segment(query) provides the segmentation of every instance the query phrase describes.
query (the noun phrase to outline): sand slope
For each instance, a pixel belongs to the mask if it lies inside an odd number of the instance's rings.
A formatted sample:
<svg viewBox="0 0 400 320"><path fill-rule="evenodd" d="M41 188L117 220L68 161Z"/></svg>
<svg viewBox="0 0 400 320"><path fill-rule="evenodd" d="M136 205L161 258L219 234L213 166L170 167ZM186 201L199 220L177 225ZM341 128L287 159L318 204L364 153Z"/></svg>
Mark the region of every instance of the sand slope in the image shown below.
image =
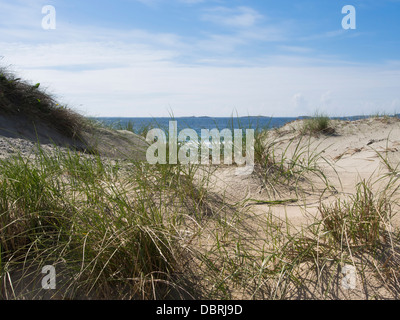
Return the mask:
<svg viewBox="0 0 400 320"><path fill-rule="evenodd" d="M35 120L35 122L22 116L10 115L0 115L0 157L4 158L11 154L18 152L26 155L31 153L32 149L35 145L39 141L43 148L50 149L54 146L63 147L68 147L80 151L94 152L106 157L110 157L127 158L139 160L145 160L145 155L148 145L143 138L131 132L122 130L111 130L99 127L84 128L81 136L74 139L64 135L55 128L39 120Z"/></svg>
<svg viewBox="0 0 400 320"><path fill-rule="evenodd" d="M319 155L318 164L323 173L328 177L331 189L327 191L325 183L318 177L310 175L315 190L305 187L305 192L299 195L281 186L276 186L276 191L272 193L264 188L255 175L242 177L235 175L235 169L231 167L220 168L216 172L213 191L226 195L233 202L241 201L248 199L267 200L300 198L297 203L288 202L284 205L274 205L253 203L253 211L260 214L265 213L272 209L273 214L282 218L288 218L297 225L302 225L309 221L307 217L317 214L322 192L324 192L322 197L323 203L329 203L340 197L345 197L355 192L357 183L363 180L371 182L372 188L378 192L385 180L381 183L377 181L385 176L389 171L383 159L387 160L393 168L400 165L400 120L396 118L372 118L356 121L333 121L332 125L335 129L335 134L331 135L304 136L298 132L302 125L301 120L290 123L279 129L272 132L267 140L275 142L274 150L276 157L285 152L285 157L290 159L296 148L303 148L304 156L308 154ZM274 188L273 184L269 189Z"/></svg>
<svg viewBox="0 0 400 320"><path fill-rule="evenodd" d="M320 203L330 204L340 198L345 198L354 193L358 182L365 180L370 182L374 191L378 193L387 181L390 167L398 169L400 161L400 119L373 118L351 122L334 121L335 134L331 135L304 136L300 134L301 121L292 122L277 130L271 131L265 143L273 142L273 150L277 159L284 155L289 162L296 150L302 150L305 158L318 154L317 165L327 178L328 182L323 180L320 176L311 174L307 180L298 181L298 188L294 188L295 182L265 185L256 173L246 176L237 176L235 166L220 166L214 170L209 183L210 191L231 204L238 204L237 208L243 215L241 240L251 239L257 247L260 242L260 248L269 244L264 242L265 229L270 213L275 218L290 221L290 227L298 230L307 226L318 218ZM54 141L61 145L68 145L85 147L90 146L104 156L113 157L125 157L143 159L147 145L143 139L127 131L113 131L101 128L95 128L84 133L85 144L65 139L52 129L43 125L36 125L37 134L33 135L32 130L24 120L0 117L0 157L6 157L19 149L27 153L33 148L38 136L46 149L51 149ZM295 287L289 288L285 298L300 299L348 299L393 298L398 290L389 290L390 283L385 286L373 277L373 267L369 264L364 274L368 280L354 290L344 291L341 284L342 274L340 268L327 262L318 272L317 277L313 274L316 266L306 261L300 265L299 273L307 281L301 289ZM212 236L208 237L206 228L199 240L199 246L204 247L214 244ZM396 215L392 224L396 227L400 227L400 218ZM232 293L238 299L243 299L243 292ZM285 203L266 203L272 200L285 200ZM393 257L394 269L398 266L398 257ZM374 259L368 259L367 264L375 263ZM393 207L394 212L399 211L399 207ZM212 222L207 228L214 229ZM400 199L398 190L396 196ZM15 278L21 277L16 273Z"/></svg>

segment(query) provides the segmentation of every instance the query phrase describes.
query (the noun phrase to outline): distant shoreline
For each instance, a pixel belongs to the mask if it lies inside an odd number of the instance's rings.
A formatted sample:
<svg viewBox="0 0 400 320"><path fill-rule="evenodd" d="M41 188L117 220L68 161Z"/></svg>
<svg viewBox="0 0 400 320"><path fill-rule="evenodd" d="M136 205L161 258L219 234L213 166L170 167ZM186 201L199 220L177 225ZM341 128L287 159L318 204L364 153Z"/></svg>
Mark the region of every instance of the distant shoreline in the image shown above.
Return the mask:
<svg viewBox="0 0 400 320"><path fill-rule="evenodd" d="M166 128L171 120L176 120L178 123L178 129L190 128L195 130L199 133L203 129L216 129L232 128L236 129L240 128L245 129L267 129L265 130L280 128L289 123L297 120L301 120L313 118L312 116L288 117L247 116L239 117L227 117L192 116L188 117L90 117L90 119L100 122L115 129L126 129L139 132L145 128ZM354 121L375 117L372 115L368 116L329 117L333 120ZM399 114L388 116L389 117L395 117L400 118Z"/></svg>
<svg viewBox="0 0 400 320"><path fill-rule="evenodd" d="M260 116L229 116L225 117L219 116L190 116L168 117L163 116L161 117L138 117L116 116L112 116L108 117L104 116L94 117L87 117L90 119L245 119L249 118L278 119L293 119L297 120L313 118L313 116L305 116L288 117L264 116L258 115ZM336 120L357 120L371 118L377 115L355 115L353 116L327 116L331 119ZM395 114L386 116L390 117L396 117L400 118L400 114Z"/></svg>

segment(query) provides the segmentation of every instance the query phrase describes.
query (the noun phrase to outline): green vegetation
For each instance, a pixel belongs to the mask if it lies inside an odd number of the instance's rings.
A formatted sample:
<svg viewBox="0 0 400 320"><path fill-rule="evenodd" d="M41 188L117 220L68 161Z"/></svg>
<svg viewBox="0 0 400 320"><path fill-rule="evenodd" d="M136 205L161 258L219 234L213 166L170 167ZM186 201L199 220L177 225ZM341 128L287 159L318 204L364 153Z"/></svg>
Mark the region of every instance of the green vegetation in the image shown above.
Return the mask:
<svg viewBox="0 0 400 320"><path fill-rule="evenodd" d="M304 134L316 135L317 134L333 134L335 130L331 127L331 122L330 118L327 115L317 112L316 111L315 115L310 118L305 119L303 123L303 127L301 128L301 132Z"/></svg>
<svg viewBox="0 0 400 320"><path fill-rule="evenodd" d="M278 143L274 137L269 137L272 131L262 130L257 130L255 134L255 171L262 181L265 188L273 195L282 194L282 187L288 191L293 191L298 195L303 192L305 187L313 188L312 178L317 178L327 185L328 181L323 172L319 167L318 161L324 161L322 155L323 151L317 152L317 146L310 141L302 137L299 139L294 138L289 141L283 149L278 147Z"/></svg>
<svg viewBox="0 0 400 320"><path fill-rule="evenodd" d="M67 137L74 138L79 138L80 130L85 126L86 122L85 118L68 108L64 106L59 105L51 95L40 89L40 83L33 85L23 81L5 70L0 68L0 113L3 115L24 117L32 121L37 122L41 121L51 126Z"/></svg>
<svg viewBox="0 0 400 320"><path fill-rule="evenodd" d="M168 286L169 281L181 268L185 253L184 245L189 239L181 229L185 220L203 216L204 202L207 197L205 190L192 184L193 168L162 166L151 167L141 163L108 163L98 157L86 156L76 153L66 153L59 150L51 155L45 154L40 148L34 159L28 160L19 156L0 161L0 243L2 250L2 268L8 272L27 265L37 269L50 262L55 265L60 265L70 282L63 288L68 296L130 298L152 298L155 288Z"/></svg>
<svg viewBox="0 0 400 320"><path fill-rule="evenodd" d="M55 299L297 299L305 298L336 299L343 297L340 268L349 263L356 268L361 288L384 287L386 291L382 298L395 298L400 294L399 279L400 231L391 225L398 208L398 193L400 174L397 166L391 165L384 155L379 155L389 174L376 181L360 182L353 195L336 194L320 165L328 162L309 136L300 135L283 142L271 131L261 128L255 132L255 171L247 180L261 188L244 198L217 187L221 178L214 173L225 166L175 165L150 165L146 162L110 159L55 147L47 152L39 143L29 158L18 154L0 160L0 299L42 299L46 294ZM44 93L38 91L39 85L30 86L2 74L0 106L3 114L19 114L15 107L18 103L31 115L43 119L57 119L57 126L72 119L72 123L60 129L68 135L74 135L82 118L59 106ZM300 227L285 217L272 214L274 206L301 206L307 197L316 195L316 214L309 217L310 222ZM57 289L44 293L40 286L41 272L44 265L55 265L57 272ZM304 124L303 133L327 133L330 126L329 118L318 115ZM125 129L146 134L149 127L140 129L129 123ZM262 191L268 197L256 198ZM87 125L99 125L85 120Z"/></svg>
<svg viewBox="0 0 400 320"><path fill-rule="evenodd" d="M321 218L298 230L290 222L273 216L271 211L263 216L253 214L248 202L228 203L224 197L208 191L213 169L196 166L151 165L129 161L113 161L94 156L58 150L51 154L44 152L40 147L34 157L29 159L18 156L0 161L0 197L1 299L25 298L12 289L18 287L20 280L8 276L20 270L29 269L29 274L39 274L43 265L52 264L60 271L57 276L64 279L53 297L74 299L79 298L135 299L196 298L232 299L236 298L269 299L300 298L305 287L314 289L334 299L336 270L345 264L354 264L362 274L369 272L376 274L384 281L394 282L398 273L399 232L387 232L393 213L390 208L394 203L387 191L399 181L394 177L376 198L366 182L359 184L356 194L345 200L339 199L331 206L320 204ZM294 203L295 198L264 202L272 206L283 203ZM320 278L327 277L332 286L324 287ZM38 287L32 298L41 297ZM314 174L311 168L306 169L307 173ZM393 295L399 287L393 286Z"/></svg>
<svg viewBox="0 0 400 320"><path fill-rule="evenodd" d="M337 242L341 244L345 241L352 248L374 248L377 244L381 243L381 238L385 233L386 226L388 226L393 217L393 215L390 198L385 194L381 194L377 199L368 184L364 181L357 184L356 193L347 200L339 200L332 206L328 206L322 205L320 209L326 228Z"/></svg>

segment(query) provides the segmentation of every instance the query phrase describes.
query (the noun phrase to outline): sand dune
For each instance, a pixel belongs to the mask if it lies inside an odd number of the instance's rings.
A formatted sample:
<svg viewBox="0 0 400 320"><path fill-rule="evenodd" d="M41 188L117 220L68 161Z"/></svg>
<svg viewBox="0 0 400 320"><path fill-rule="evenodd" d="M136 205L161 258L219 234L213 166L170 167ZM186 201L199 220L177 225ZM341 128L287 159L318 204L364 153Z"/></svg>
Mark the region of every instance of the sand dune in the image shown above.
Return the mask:
<svg viewBox="0 0 400 320"><path fill-rule="evenodd" d="M216 252L212 250L216 242L224 248L223 255L214 257L217 266L219 259L240 273L242 267L250 269L256 268L261 250L263 260L269 245L274 258L270 262L271 277L256 272L271 297L289 299L367 299L371 297L394 298L399 293L398 284L388 281L381 275L376 263L391 264L389 269L396 276L398 268L398 244L392 245L391 249L381 254L392 254L382 262L379 257L371 256L368 251L356 256L349 250L353 265L362 266L364 280L358 280L356 290L343 289L341 272L346 269L342 258L347 250L339 244L328 252L335 258L319 258L320 233L309 235L311 225L321 221L321 205L331 205L339 199L347 199L356 193L358 182L366 181L377 196L384 190L389 180L394 179L393 187L399 187L398 168L400 164L400 119L380 117L354 121L332 121L334 133L310 135L301 133L302 121L296 121L269 132L265 139L265 143L279 165L280 158L287 169L295 157L298 165L308 167L304 174L285 180L285 175L292 175L291 170L281 172L272 166L266 174L257 164L253 175L236 175L236 166L225 166L213 167L208 186L209 194L215 196L206 201L206 211L212 215L193 224L192 217L185 226L184 234L194 233L190 240L190 252L205 252L207 258ZM97 127L84 132L85 144L65 138L48 127L40 125L35 127L44 151L51 151L55 145L80 147L97 151L104 158L132 158L143 160L147 145L143 138L126 131L116 131ZM0 133L0 157L7 157L19 151L28 156L36 144L30 128L0 117L2 129ZM244 242L251 263L235 269L235 260L224 261L229 255L236 256L239 245ZM277 243L293 245L297 240L305 245L292 252L271 242L266 238L275 234L264 231L269 227L278 227L279 239ZM186 265L205 277L195 278L199 285L210 286L207 279L213 273L201 264L196 265L194 258ZM279 277L275 279L273 273L277 265L287 268L294 260L287 286L283 289ZM254 282L244 283L244 288L232 286L231 297L238 299L254 298L246 290ZM25 279L17 272L10 276L22 286L19 293L25 298L30 298L30 286L23 283ZM400 227L400 218L396 215L384 226L389 234ZM316 249L310 253L311 258L306 257L297 261L297 255L308 252L307 241L311 244L318 244ZM230 216L229 209L223 218L217 215L227 207L233 208L234 215L239 212L242 216ZM222 239L214 237L216 228L226 228ZM267 281L275 281L276 292L270 294ZM295 281L291 281L292 275L301 279L302 285L298 288ZM393 201L391 210L395 213L399 211L398 203ZM399 199L399 191L395 188L392 197ZM208 173L210 168L204 167L198 174ZM314 158L312 165L306 162ZM229 269L228 274L224 279L230 279ZM153 193L146 196L151 200ZM194 209L187 207L188 213ZM281 260L280 252L284 252Z"/></svg>
<svg viewBox="0 0 400 320"><path fill-rule="evenodd" d="M284 152L286 157L290 159L296 148L301 148L319 156L318 164L323 173L328 177L332 190L326 191L323 196L323 202L328 203L342 196L354 194L357 183L364 180L369 181L377 192L380 186L384 185L385 181L377 182L386 175L389 171L384 159L394 168L400 165L400 120L396 118L370 118L356 121L332 121L336 132L331 135L304 136L298 133L302 125L301 120L290 123L279 129L272 132L268 140L276 142L274 150L277 158ZM289 199L298 197L293 193L277 185L277 193L273 196L264 190L261 183L254 175L246 177L236 177L234 168L225 167L217 170L215 182L215 191L228 195L233 202L250 198L260 200ZM309 215L315 215L320 204L321 192L327 188L321 180L311 175L312 182L315 190L301 195L297 203L289 203L285 205L274 205L272 210L275 215L283 218L287 217L296 224L301 225L305 224ZM253 211L260 213L265 212L271 209L270 205L261 203L254 206Z"/></svg>

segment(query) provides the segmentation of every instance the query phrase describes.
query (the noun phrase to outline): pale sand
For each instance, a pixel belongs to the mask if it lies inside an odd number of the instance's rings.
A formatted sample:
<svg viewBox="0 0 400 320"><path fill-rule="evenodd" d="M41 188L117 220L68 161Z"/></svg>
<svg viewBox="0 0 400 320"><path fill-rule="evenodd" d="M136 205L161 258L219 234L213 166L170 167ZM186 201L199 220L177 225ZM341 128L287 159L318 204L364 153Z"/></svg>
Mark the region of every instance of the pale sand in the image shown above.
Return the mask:
<svg viewBox="0 0 400 320"><path fill-rule="evenodd" d="M286 157L290 159L290 153L294 151L300 139L303 146L308 147L311 153L320 153L321 158L318 162L320 168L329 179L329 183L333 188L323 194L323 203L330 203L336 199L354 194L357 183L363 180L370 181L373 189L377 192L384 186L384 179L381 183L375 182L387 174L388 170L378 153L388 160L393 167L400 166L400 119L371 118L357 121L333 121L333 125L336 131L334 135L303 136L298 133L303 121L292 122L273 132L267 140L277 142L275 149L278 159L280 153L289 146ZM213 191L225 196L233 203L250 198L260 200L288 199L297 198L297 195L280 186L276 186L277 190L275 196L263 189L262 185L255 175L242 177L235 175L235 167L223 167L216 170ZM310 175L316 190L300 195L299 202L271 206L267 204L258 204L253 206L253 211L258 214L272 211L275 216L289 219L296 225L303 225L310 221L309 217L318 214L321 193L326 187L321 180ZM400 222L399 217L395 217L395 221ZM307 190L307 184L303 187Z"/></svg>
<svg viewBox="0 0 400 320"><path fill-rule="evenodd" d="M259 248L265 247L265 229L271 218L276 220L283 229L288 229L293 234L307 232L307 228L321 220L319 208L321 204L332 205L339 199L345 200L355 193L357 183L364 180L371 184L374 196L378 197L388 180L389 170L377 153L387 159L392 167L396 169L397 175L390 175L396 180L395 187L400 184L398 173L400 168L400 119L372 118L353 122L334 121L335 135L320 135L316 137L305 137L300 135L298 130L302 125L301 121L291 122L279 130L275 130L268 139L278 141L275 150L277 157L288 147L288 154L292 152L300 139L303 146L309 146L310 152L319 153L326 159L319 159L319 166L329 179L330 190L326 190L326 185L318 178L311 176L314 191L310 189L309 184L301 183L305 192L297 194L284 186L276 184L276 194L271 194L270 190L263 188L261 182L254 174L250 176L235 176L235 167L223 167L216 169L211 190L233 204L248 199L254 199L262 201L299 198L298 202L278 205L262 204L250 200L243 210L246 217L243 221L245 228L241 234L242 239L248 238L259 243ZM334 264L324 263L316 274L314 263L301 264L300 276L307 284L301 288L291 285L284 297L288 299L398 299L398 284L382 279L376 266L377 260L369 256L362 263L359 256L352 263L359 266L365 264L363 275L357 274L356 288L352 290L345 290L341 282L343 278L342 272L343 264L340 269ZM400 193L398 190L393 196L392 210L395 215L390 223L385 223L386 230L394 235L400 226L399 205ZM396 252L390 258L397 262L399 258L397 251L398 244L395 243ZM237 298L241 299L243 293L237 292Z"/></svg>
<svg viewBox="0 0 400 320"><path fill-rule="evenodd" d="M276 141L275 151L278 158L280 153L288 147L288 156L294 149L300 138L304 146L309 145L310 152L319 153L326 159L320 159L319 164L320 168L329 178L330 190L323 192L325 186L320 179L311 176L312 183L315 188L311 190L307 184L301 184L307 192L298 194L283 186L271 186L276 188L276 193L272 194L270 190L264 188L260 180L255 174L248 176L235 176L236 167L232 166L222 166L216 169L214 174L211 178L210 191L217 194L229 203L236 204L247 199L254 199L262 201L299 198L299 202L282 205L258 204L250 201L243 204L243 211L249 219L245 220L247 229L254 235L262 237L263 233L261 221L270 214L279 219L287 219L293 228L303 228L318 219L320 203L330 204L339 199L344 199L355 192L356 184L364 179L373 182L381 179L381 183L374 183L372 188L377 194L388 180L382 179L389 172L377 152L387 159L393 167L398 166L400 161L400 123L399 119L372 118L353 122L334 121L336 134L331 136L322 135L307 138L300 135L298 129L301 125L301 121L290 123L279 129L272 132L269 139ZM322 278L320 285L307 285L304 291L292 290L294 299L304 298L313 299L337 298L344 299L368 299L372 297L394 298L393 294L376 281L372 280L364 287L357 286L357 290L343 291L340 285L341 273L337 269L337 281L327 295L321 293L325 284ZM117 132L103 131L95 135L91 135L92 146L100 147L103 151L103 155L117 156L121 152L142 156L147 144L142 139L127 132ZM23 136L11 136L3 137L0 131L0 157L10 156L17 147L28 152L34 145L33 139L23 139ZM397 214L392 221L394 227L400 227L400 220ZM312 271L304 265L304 274ZM133 147L139 144L141 148L140 153ZM11 122L2 122L3 129ZM242 293L238 291L237 298L243 298ZM116 146L110 154L110 145ZM207 244L208 239L203 239L202 244ZM49 131L43 131L39 134L49 134ZM44 147L51 149L51 143ZM399 207L394 207L394 212L398 211ZM15 125L7 128L14 129ZM398 191L396 197L400 199Z"/></svg>
<svg viewBox="0 0 400 320"><path fill-rule="evenodd" d="M393 167L399 166L400 158L400 120L395 118L372 118L358 121L332 121L336 131L335 135L321 135L310 137L300 135L299 130L303 121L294 121L277 130L273 130L267 141L275 141L275 152L278 159L280 153L288 147L287 157L288 159L300 140L303 146L309 145L310 153L320 153L321 157L319 164L320 168L329 179L330 185L335 188L323 194L323 203L330 203L339 197L331 191L335 190L342 196L353 194L357 183L364 179L373 182L383 177L388 171L378 153L387 158ZM21 151L23 155L30 155L39 136L45 150L51 150L54 143L58 145L74 145L80 149L88 148L96 149L105 157L128 157L145 160L145 152L148 146L144 139L132 133L125 131L113 131L99 128L91 132L85 132L85 143L65 138L56 131L40 123L34 128L28 125L26 120L20 118L16 120L0 116L0 158L4 158ZM234 203L248 199L266 200L299 198L299 202L273 206L259 204L251 206L255 212L261 214L270 210L278 217L290 219L295 225L302 225L309 221L308 217L317 215L321 194L325 186L320 179L310 175L315 189L303 194L297 195L281 186L271 186L276 189L276 194L271 194L271 190L266 190L255 174L248 176L235 176L236 166L222 166L215 171L210 186L211 190ZM375 183L373 188L379 191L379 185Z"/></svg>
<svg viewBox="0 0 400 320"><path fill-rule="evenodd" d="M95 151L102 156L113 158L126 158L138 160L146 160L145 155L148 145L145 139L131 132L123 130L110 130L105 128L97 127L83 129L80 139L74 139L66 137L55 128L37 119L34 124L29 119L22 116L10 116L0 115L0 158L5 158L14 154L19 153L25 156L31 155L39 140L43 149L50 152L55 146L60 147L69 147L81 151Z"/></svg>

